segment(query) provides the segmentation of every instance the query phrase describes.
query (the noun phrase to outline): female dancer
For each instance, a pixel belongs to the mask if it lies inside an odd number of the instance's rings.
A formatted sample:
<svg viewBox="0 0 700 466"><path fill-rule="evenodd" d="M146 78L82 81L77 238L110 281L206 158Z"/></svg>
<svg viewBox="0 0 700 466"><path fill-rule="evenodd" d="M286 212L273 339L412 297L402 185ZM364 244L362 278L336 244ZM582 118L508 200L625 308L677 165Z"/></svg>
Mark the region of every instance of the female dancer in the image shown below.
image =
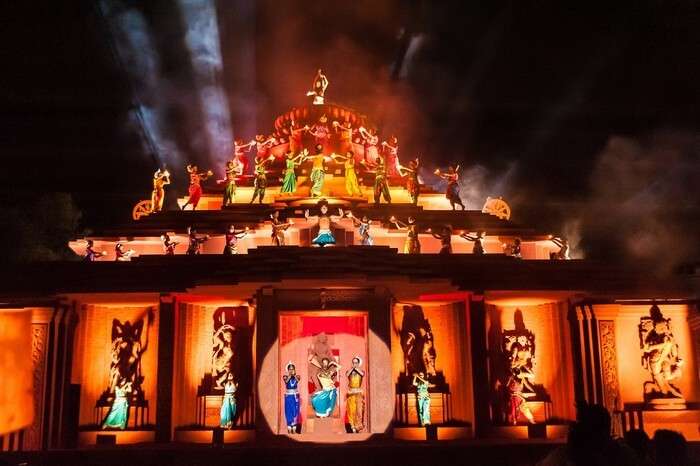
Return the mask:
<svg viewBox="0 0 700 466"><path fill-rule="evenodd" d="M246 236L249 230L248 226L243 230L236 230L234 225L230 224L225 234L225 244L223 252L224 255L234 255L238 253L237 246L238 240Z"/></svg>
<svg viewBox="0 0 700 466"><path fill-rule="evenodd" d="M345 156L335 154L331 154L331 156L335 161L344 163L345 172L345 186L348 196L353 197L361 197L362 194L355 169L355 163L353 151L348 151Z"/></svg>
<svg viewBox="0 0 700 466"><path fill-rule="evenodd" d="M161 237L163 247L165 255L171 255L169 256L175 255L175 248L179 243L171 240L171 239L168 233L164 233Z"/></svg>
<svg viewBox="0 0 700 466"><path fill-rule="evenodd" d="M317 417L322 418L330 416L334 410L336 405L338 390L335 385L335 379L341 366L336 362L324 357L319 364L314 355L309 355L309 363L319 368L317 378L321 388L311 395L311 403Z"/></svg>
<svg viewBox="0 0 700 466"><path fill-rule="evenodd" d="M202 193L201 182L212 176L213 172L211 170L199 173L197 165L187 165L186 169L189 175L190 183L188 191L189 193L189 197L186 203L181 207L184 211L187 205L191 205L193 210L195 210L201 197Z"/></svg>
<svg viewBox="0 0 700 466"><path fill-rule="evenodd" d="M297 185L297 179L295 171L295 168L305 161L308 155L308 151L305 149L297 155L295 157L291 149L286 152L286 167L285 174L280 193L292 195L291 194L295 193Z"/></svg>
<svg viewBox="0 0 700 466"><path fill-rule="evenodd" d="M285 223L279 220L279 214L280 212L276 210L273 214L270 215L271 219L271 224L272 230L271 234L272 240L272 244L275 246L284 246L285 240L284 232L292 225L291 220Z"/></svg>
<svg viewBox="0 0 700 466"><path fill-rule="evenodd" d="M469 233L465 232L459 235L464 239L473 242L474 244L472 253L475 255L485 255L484 243L485 231L480 231L474 236L470 235Z"/></svg>
<svg viewBox="0 0 700 466"><path fill-rule="evenodd" d="M389 221L395 225L399 229L407 229L407 235L404 246L404 254L420 254L421 250L421 247L418 236L417 226L414 218L409 216L406 223L400 222L393 216L391 216Z"/></svg>
<svg viewBox="0 0 700 466"><path fill-rule="evenodd" d="M408 168L398 164L398 171L401 177L406 177L407 175L406 187L413 205L417 205L420 192L420 185L418 177L419 167L420 165L419 158L417 158L409 162Z"/></svg>
<svg viewBox="0 0 700 466"><path fill-rule="evenodd" d="M358 128L358 132L360 136L364 146L364 161L372 161L376 160L379 155L377 145L379 141L379 138L376 133L376 129L367 129L362 126Z"/></svg>
<svg viewBox="0 0 700 466"><path fill-rule="evenodd" d="M283 375L283 379L285 386L284 402L286 423L288 433L297 433L297 427L300 423L300 400L298 388L300 377L296 372L295 366L291 361L287 364L286 369L287 373Z"/></svg>
<svg viewBox="0 0 700 466"><path fill-rule="evenodd" d="M347 372L348 386L346 402L346 415L351 429L353 433L359 433L364 427L363 423L364 415L364 397L362 387L362 383L365 373L360 368L362 361L358 355L352 358L352 365L349 371Z"/></svg>
<svg viewBox="0 0 700 466"><path fill-rule="evenodd" d="M234 154L234 158L226 163L225 178L222 180L218 180L217 183L226 183L226 187L224 192L222 205L225 207L233 205L235 203L236 185L236 177L241 175L243 170L243 166Z"/></svg>
<svg viewBox="0 0 700 466"><path fill-rule="evenodd" d="M465 207L460 197L459 192L460 190L458 182L459 178L459 165L455 166L450 166L447 173L443 173L438 169L435 170L435 174L448 182L446 193L446 197L449 201L453 210L456 210L455 206L460 205L464 211Z"/></svg>
<svg viewBox="0 0 700 466"><path fill-rule="evenodd" d="M330 229L331 222L335 222L341 219L344 215L342 209L339 209L339 215L328 215L328 204L326 200L322 200L317 203L320 213L318 216L310 216L309 210L305 210L305 218L308 220L314 219L317 223L319 227L319 234L311 241L315 246L322 247L335 245L336 241Z"/></svg>
<svg viewBox="0 0 700 466"><path fill-rule="evenodd" d="M268 158L261 158L259 155L255 160L255 168L254 191L250 204L254 204L256 197L259 199L259 203L262 204L267 185L266 171L266 165L274 159L274 155L271 154Z"/></svg>
<svg viewBox="0 0 700 466"><path fill-rule="evenodd" d="M170 184L170 175L166 168L163 170L159 169L154 173L153 180L153 187L151 199L151 212L162 212L165 194L164 186Z"/></svg>
<svg viewBox="0 0 700 466"><path fill-rule="evenodd" d="M356 227L359 227L358 232L361 238L361 245L366 246L373 246L373 240L369 233L371 222L367 215L363 215L361 220L360 220L353 216L352 212L349 211L346 216L351 219Z"/></svg>
<svg viewBox="0 0 700 466"><path fill-rule="evenodd" d="M236 403L235 394L238 384L234 382L233 374L229 372L227 377L227 381L224 385L224 395L220 411L220 427L228 429L233 428L236 411Z"/></svg>

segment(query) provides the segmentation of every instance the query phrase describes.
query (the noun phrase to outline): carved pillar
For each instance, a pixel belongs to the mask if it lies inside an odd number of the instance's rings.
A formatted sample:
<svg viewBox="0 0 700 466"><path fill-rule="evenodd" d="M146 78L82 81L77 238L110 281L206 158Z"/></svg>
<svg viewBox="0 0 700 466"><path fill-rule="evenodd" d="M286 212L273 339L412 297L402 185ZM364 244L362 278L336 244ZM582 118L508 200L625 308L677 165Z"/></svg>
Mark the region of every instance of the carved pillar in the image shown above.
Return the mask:
<svg viewBox="0 0 700 466"><path fill-rule="evenodd" d="M473 295L468 302L468 306L472 367L474 418L474 433L477 438L487 435L490 422L490 399L488 373L488 354L486 328L486 311L483 296Z"/></svg>
<svg viewBox="0 0 700 466"><path fill-rule="evenodd" d="M623 434L619 416L617 412L621 409L618 373L616 340L615 333L615 322L612 320L599 320L598 325L600 343L601 381L603 396L602 400L604 405L609 412L613 414L613 434L620 436Z"/></svg>
<svg viewBox="0 0 700 466"><path fill-rule="evenodd" d="M598 329L598 324L594 314L592 306L585 304L579 304L570 306L569 315L569 320L571 332L574 366L575 396L576 400L584 400L590 403L602 403L603 395Z"/></svg>
<svg viewBox="0 0 700 466"><path fill-rule="evenodd" d="M175 298L169 295L160 296L158 319L159 319L158 344L156 423L155 441L161 443L171 441L172 421L173 378L175 346L175 316L176 302Z"/></svg>
<svg viewBox="0 0 700 466"><path fill-rule="evenodd" d="M32 325L31 325L32 337L33 392L34 415L34 421L32 425L26 429L24 436L22 450L40 450L42 447L42 427L44 420L44 414L46 387L46 377L49 325L51 314L45 310L35 310L32 316Z"/></svg>

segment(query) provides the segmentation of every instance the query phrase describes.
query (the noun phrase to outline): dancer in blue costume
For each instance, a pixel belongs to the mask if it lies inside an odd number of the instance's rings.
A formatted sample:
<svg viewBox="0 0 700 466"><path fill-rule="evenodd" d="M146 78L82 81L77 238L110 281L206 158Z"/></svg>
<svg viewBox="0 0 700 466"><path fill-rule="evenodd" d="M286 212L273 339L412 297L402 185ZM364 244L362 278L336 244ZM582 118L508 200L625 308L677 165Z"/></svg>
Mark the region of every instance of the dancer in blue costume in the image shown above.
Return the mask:
<svg viewBox="0 0 700 466"><path fill-rule="evenodd" d="M120 383L115 389L115 397L109 412L102 424L102 429L119 429L123 430L127 427L129 409L127 396L131 391L131 382L126 382L126 379L121 379Z"/></svg>
<svg viewBox="0 0 700 466"><path fill-rule="evenodd" d="M236 403L235 394L238 384L234 382L233 373L228 373L227 380L224 386L224 395L220 412L220 426L229 429L233 427L236 413Z"/></svg>
<svg viewBox="0 0 700 466"><path fill-rule="evenodd" d="M300 423L300 400L298 386L300 380L300 376L296 374L295 366L291 361L286 365L287 374L283 375L283 380L285 384L284 405L288 433L296 433L297 427Z"/></svg>
<svg viewBox="0 0 700 466"><path fill-rule="evenodd" d="M332 361L327 358L323 358L319 364L313 354L308 361L320 369L317 378L322 388L313 393L311 397L311 403L317 417L322 418L330 416L335 408L338 395L338 391L335 385L334 377L337 377L338 370L341 367L334 361Z"/></svg>
<svg viewBox="0 0 700 466"><path fill-rule="evenodd" d="M358 232L360 236L361 240L361 245L366 246L373 246L373 240L370 234L371 221L367 215L363 215L361 220L353 216L352 212L348 212L346 216L353 221L354 226L358 227Z"/></svg>
<svg viewBox="0 0 700 466"><path fill-rule="evenodd" d="M311 241L313 245L320 247L330 246L334 245L336 241L330 228L332 222L336 222L343 218L344 214L342 209L339 209L339 215L329 215L328 210L328 202L324 199L318 201L319 215L315 216L311 216L308 209L305 212L305 218L309 221L313 219L317 222L319 229L318 235Z"/></svg>
<svg viewBox="0 0 700 466"><path fill-rule="evenodd" d="M414 374L413 384L416 388L416 393L418 408L418 415L421 426L426 426L431 424L430 407L430 399L429 388L436 386L430 383L425 377L424 372Z"/></svg>

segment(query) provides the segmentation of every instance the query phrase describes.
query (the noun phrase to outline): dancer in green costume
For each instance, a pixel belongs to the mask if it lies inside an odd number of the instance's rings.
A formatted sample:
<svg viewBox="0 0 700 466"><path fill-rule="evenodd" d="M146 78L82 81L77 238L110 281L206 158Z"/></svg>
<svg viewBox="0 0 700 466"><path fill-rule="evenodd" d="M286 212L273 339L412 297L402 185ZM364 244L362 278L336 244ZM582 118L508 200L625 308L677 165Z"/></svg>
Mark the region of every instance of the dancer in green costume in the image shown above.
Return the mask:
<svg viewBox="0 0 700 466"><path fill-rule="evenodd" d="M292 194L296 192L297 183L297 179L295 171L295 168L305 161L308 155L308 151L305 149L295 156L291 150L287 151L286 156L286 167L285 174L280 192L284 194Z"/></svg>

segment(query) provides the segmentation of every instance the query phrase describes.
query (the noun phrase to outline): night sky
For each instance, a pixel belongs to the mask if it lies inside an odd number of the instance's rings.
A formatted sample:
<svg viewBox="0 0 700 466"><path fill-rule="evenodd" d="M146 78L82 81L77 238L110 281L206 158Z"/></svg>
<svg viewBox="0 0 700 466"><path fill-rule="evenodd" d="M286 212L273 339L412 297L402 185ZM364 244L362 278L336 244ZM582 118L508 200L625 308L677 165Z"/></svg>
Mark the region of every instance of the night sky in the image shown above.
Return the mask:
<svg viewBox="0 0 700 466"><path fill-rule="evenodd" d="M420 153L429 166L458 162L468 170L464 178L478 188L476 195L502 195L511 200L518 220L528 222L537 219L583 236L589 253L620 224L630 226L628 232L650 231L627 247L653 256L654 239L686 232L697 239L699 132L700 11L696 2L624 1L597 6L598 2L351 1L221 1L215 2L223 69L214 79L224 92L235 136L248 139L258 132L270 133L274 117L302 102L316 68L322 66L330 80L328 99L356 108L378 122L384 137L397 133L404 157ZM127 218L134 200L147 197L157 158L144 145L137 125L126 124L140 81L115 59L115 39L96 1L15 2L3 6L2 49L3 72L0 76L0 151L3 157L2 186L13 191L60 191L73 193L89 224ZM211 164L210 150L201 144L205 115L197 100L193 53L185 43L181 1L107 2L138 13L148 26L158 64L158 94L142 93L141 99L163 99L168 137L176 142L185 161ZM622 220L599 222L600 213L621 213Z"/></svg>

